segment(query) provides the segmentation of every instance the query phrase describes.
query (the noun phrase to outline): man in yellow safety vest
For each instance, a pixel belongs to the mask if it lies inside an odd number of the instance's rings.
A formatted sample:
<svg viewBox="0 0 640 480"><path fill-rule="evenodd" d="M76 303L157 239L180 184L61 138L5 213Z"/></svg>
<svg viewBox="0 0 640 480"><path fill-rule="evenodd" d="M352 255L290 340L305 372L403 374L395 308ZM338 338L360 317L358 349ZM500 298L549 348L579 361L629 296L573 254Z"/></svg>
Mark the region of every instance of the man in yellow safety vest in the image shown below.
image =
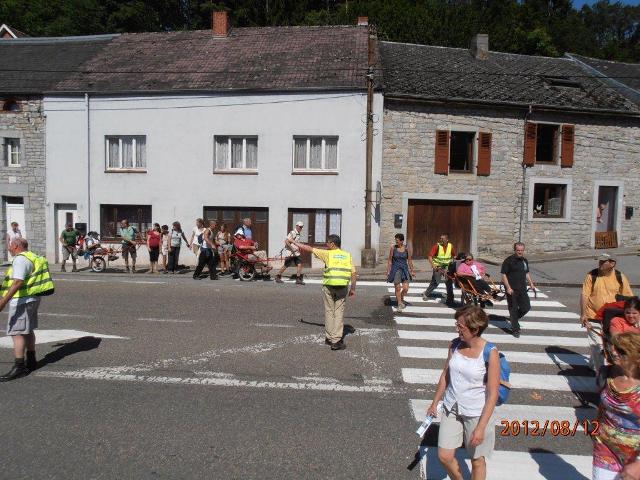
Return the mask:
<svg viewBox="0 0 640 480"><path fill-rule="evenodd" d="M341 243L340 236L331 234L327 239L327 249L314 248L296 241L291 242L301 250L310 252L325 263L322 287L325 311L325 343L331 346L331 350L341 350L346 348L343 338L343 330L344 326L343 319L346 297L355 295L357 273L350 253L340 249Z"/></svg>
<svg viewBox="0 0 640 480"><path fill-rule="evenodd" d="M430 284L421 297L426 301L431 294L438 286L444 275L446 290L446 304L449 305L453 303L453 281L447 273L451 266L454 265L454 258L456 254L455 249L449 241L448 234L445 233L440 236L439 242L434 245L428 255L428 260L431 265L433 271ZM448 272L452 275L454 272Z"/></svg>
<svg viewBox="0 0 640 480"><path fill-rule="evenodd" d="M9 303L9 318L7 326L7 335L12 338L14 348L15 364L7 374L0 376L0 383L12 380L28 375L30 371L36 368L35 335L34 331L38 325L38 310L41 296L53 293L54 287L46 259L28 251L28 241L23 238L16 238L10 242L9 250L13 258L12 265L8 270L0 288L0 312Z"/></svg>

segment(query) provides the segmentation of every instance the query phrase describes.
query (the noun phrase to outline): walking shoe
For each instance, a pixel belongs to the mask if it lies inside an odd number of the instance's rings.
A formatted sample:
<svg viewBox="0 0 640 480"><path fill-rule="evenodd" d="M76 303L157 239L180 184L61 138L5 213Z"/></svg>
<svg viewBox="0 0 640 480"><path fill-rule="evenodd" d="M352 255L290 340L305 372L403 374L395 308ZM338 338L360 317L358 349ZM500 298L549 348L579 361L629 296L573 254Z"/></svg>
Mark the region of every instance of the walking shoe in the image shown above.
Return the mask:
<svg viewBox="0 0 640 480"><path fill-rule="evenodd" d="M339 341L331 344L331 350L333 351L338 350L342 350L346 349L346 344L341 340Z"/></svg>
<svg viewBox="0 0 640 480"><path fill-rule="evenodd" d="M66 268L64 264L63 266L62 264L61 269L60 271L62 272L66 272Z"/></svg>
<svg viewBox="0 0 640 480"><path fill-rule="evenodd" d="M5 382L17 379L28 375L29 371L23 362L23 364L17 364L16 362L10 371L0 377L0 382Z"/></svg>
<svg viewBox="0 0 640 480"><path fill-rule="evenodd" d="M130 273L130 268L128 267L125 268L125 273Z"/></svg>
<svg viewBox="0 0 640 480"><path fill-rule="evenodd" d="M198 276L194 275L191 277L195 280L201 280L201 278L198 274Z"/></svg>
<svg viewBox="0 0 640 480"><path fill-rule="evenodd" d="M305 283L302 278L303 277L298 277L297 276L295 284L296 283L298 285L305 285Z"/></svg>
<svg viewBox="0 0 640 480"><path fill-rule="evenodd" d="M429 294L425 291L422 295L422 299L425 301L429 300L428 299Z"/></svg>
<svg viewBox="0 0 640 480"><path fill-rule="evenodd" d="M131 272L132 273L136 273L136 268L134 267L136 266L132 267Z"/></svg>
<svg viewBox="0 0 640 480"><path fill-rule="evenodd" d="M520 329L516 329L518 330L513 330L512 333L515 338L520 338Z"/></svg>
<svg viewBox="0 0 640 480"><path fill-rule="evenodd" d="M215 276L211 276L210 279L211 280L217 280L219 279L218 275L213 275Z"/></svg>
<svg viewBox="0 0 640 480"><path fill-rule="evenodd" d="M275 278L275 282L278 283L284 283L282 279L280 274L277 274Z"/></svg>
<svg viewBox="0 0 640 480"><path fill-rule="evenodd" d="M72 271L73 272L77 272L78 270L76 266L73 266Z"/></svg>
<svg viewBox="0 0 640 480"><path fill-rule="evenodd" d="M332 345L332 344L329 339L325 338L324 343L327 345Z"/></svg>
<svg viewBox="0 0 640 480"><path fill-rule="evenodd" d="M398 302L397 309L398 311L402 311L407 306L402 302Z"/></svg>

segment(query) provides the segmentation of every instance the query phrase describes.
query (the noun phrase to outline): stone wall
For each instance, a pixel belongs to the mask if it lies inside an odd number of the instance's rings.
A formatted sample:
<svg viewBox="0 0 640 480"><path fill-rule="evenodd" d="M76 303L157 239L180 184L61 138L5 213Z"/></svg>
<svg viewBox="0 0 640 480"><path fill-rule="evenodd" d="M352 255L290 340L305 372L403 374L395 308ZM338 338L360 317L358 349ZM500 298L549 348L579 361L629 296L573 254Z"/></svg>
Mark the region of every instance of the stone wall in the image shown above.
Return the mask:
<svg viewBox="0 0 640 480"><path fill-rule="evenodd" d="M536 165L525 170L522 166L525 111L437 106L412 102L400 102L386 99L384 111L381 228L381 258L389 253L384 246L392 243L394 233L406 231L407 221L405 217L403 230L394 229L393 215L403 212L403 197L415 194L443 194L478 195L479 211L477 226L477 253L500 254L508 253L520 234L529 252L546 252L590 248L595 205L593 200L595 180L618 182L623 186L624 200L618 211L623 216L620 242L625 246L639 245L640 239L640 123L638 119L588 117L533 112L528 118L532 121L575 124L574 164L572 168L562 168L558 165ZM492 133L491 175L487 177L461 173L434 175L435 134L438 129L454 130L458 128L475 128ZM567 220L529 219L529 185L532 179L566 179L571 183L570 216ZM624 220L624 206L633 206L635 210L632 220ZM520 208L524 182L524 209Z"/></svg>
<svg viewBox="0 0 640 480"><path fill-rule="evenodd" d="M25 213L25 221L24 230L29 241L31 250L38 253L44 253L46 236L45 215L45 120L42 113L42 103L40 99L34 98L21 98L17 102L21 110L17 112L0 111L0 137L21 138L21 165L17 167L9 167L6 161L0 165L0 193L3 197L12 196L23 197ZM5 239L7 230L3 204L2 222L0 226L0 235ZM0 254L2 259L6 259L6 241L1 241Z"/></svg>

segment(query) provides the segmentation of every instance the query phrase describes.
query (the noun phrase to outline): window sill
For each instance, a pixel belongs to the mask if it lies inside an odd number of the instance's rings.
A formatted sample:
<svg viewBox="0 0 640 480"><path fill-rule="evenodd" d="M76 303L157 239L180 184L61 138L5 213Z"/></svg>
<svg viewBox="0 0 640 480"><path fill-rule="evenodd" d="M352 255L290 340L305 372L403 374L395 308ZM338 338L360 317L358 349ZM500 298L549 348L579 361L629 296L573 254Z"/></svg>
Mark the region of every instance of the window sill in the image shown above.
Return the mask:
<svg viewBox="0 0 640 480"><path fill-rule="evenodd" d="M147 173L147 169L107 169L106 168L105 173Z"/></svg>
<svg viewBox="0 0 640 480"><path fill-rule="evenodd" d="M568 218L560 218L554 217L550 218L540 217L533 217L528 219L530 222L543 223L569 223L572 221Z"/></svg>
<svg viewBox="0 0 640 480"><path fill-rule="evenodd" d="M337 175L340 173L336 170L293 170L291 175Z"/></svg>
<svg viewBox="0 0 640 480"><path fill-rule="evenodd" d="M221 175L258 175L258 170L250 169L227 169L223 170L214 170L214 175L220 174Z"/></svg>
<svg viewBox="0 0 640 480"><path fill-rule="evenodd" d="M23 165L19 164L7 164L6 166L9 168L19 168Z"/></svg>
<svg viewBox="0 0 640 480"><path fill-rule="evenodd" d="M546 166L558 166L559 164L558 162L554 161L549 162L541 161L537 161L533 164L535 165Z"/></svg>
<svg viewBox="0 0 640 480"><path fill-rule="evenodd" d="M452 170L450 168L449 173L449 174L458 175L473 175L474 172L470 171Z"/></svg>

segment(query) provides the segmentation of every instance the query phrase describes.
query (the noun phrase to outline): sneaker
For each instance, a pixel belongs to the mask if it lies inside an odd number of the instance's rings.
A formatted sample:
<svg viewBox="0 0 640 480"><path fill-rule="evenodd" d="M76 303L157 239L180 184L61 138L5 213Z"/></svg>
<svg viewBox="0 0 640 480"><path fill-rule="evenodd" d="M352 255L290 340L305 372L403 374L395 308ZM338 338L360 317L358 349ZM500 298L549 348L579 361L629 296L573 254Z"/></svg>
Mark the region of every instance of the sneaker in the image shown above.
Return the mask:
<svg viewBox="0 0 640 480"><path fill-rule="evenodd" d="M399 302L397 308L398 311L403 311L406 306L403 302Z"/></svg>
<svg viewBox="0 0 640 480"><path fill-rule="evenodd" d="M66 272L66 268L63 264L61 267L61 271L60 269L61 272Z"/></svg>
<svg viewBox="0 0 640 480"><path fill-rule="evenodd" d="M512 333L515 338L520 338L520 331L519 329L517 330L513 330Z"/></svg>
<svg viewBox="0 0 640 480"><path fill-rule="evenodd" d="M332 345L332 344L329 339L325 338L324 343L327 345Z"/></svg>
<svg viewBox="0 0 640 480"><path fill-rule="evenodd" d="M428 299L428 295L427 292L424 292L422 295L422 299L425 301L429 300Z"/></svg>
<svg viewBox="0 0 640 480"><path fill-rule="evenodd" d="M277 274L275 280L276 283L284 283L281 277L281 275Z"/></svg>
<svg viewBox="0 0 640 480"><path fill-rule="evenodd" d="M299 278L296 278L296 285L305 285L305 283L301 277L297 277Z"/></svg>
<svg viewBox="0 0 640 480"><path fill-rule="evenodd" d="M20 365L15 364L10 371L0 377L0 382L5 382L17 379L28 375L29 371L24 364Z"/></svg>
<svg viewBox="0 0 640 480"><path fill-rule="evenodd" d="M331 344L331 350L333 351L338 350L342 350L346 349L346 344L341 340L339 341Z"/></svg>

